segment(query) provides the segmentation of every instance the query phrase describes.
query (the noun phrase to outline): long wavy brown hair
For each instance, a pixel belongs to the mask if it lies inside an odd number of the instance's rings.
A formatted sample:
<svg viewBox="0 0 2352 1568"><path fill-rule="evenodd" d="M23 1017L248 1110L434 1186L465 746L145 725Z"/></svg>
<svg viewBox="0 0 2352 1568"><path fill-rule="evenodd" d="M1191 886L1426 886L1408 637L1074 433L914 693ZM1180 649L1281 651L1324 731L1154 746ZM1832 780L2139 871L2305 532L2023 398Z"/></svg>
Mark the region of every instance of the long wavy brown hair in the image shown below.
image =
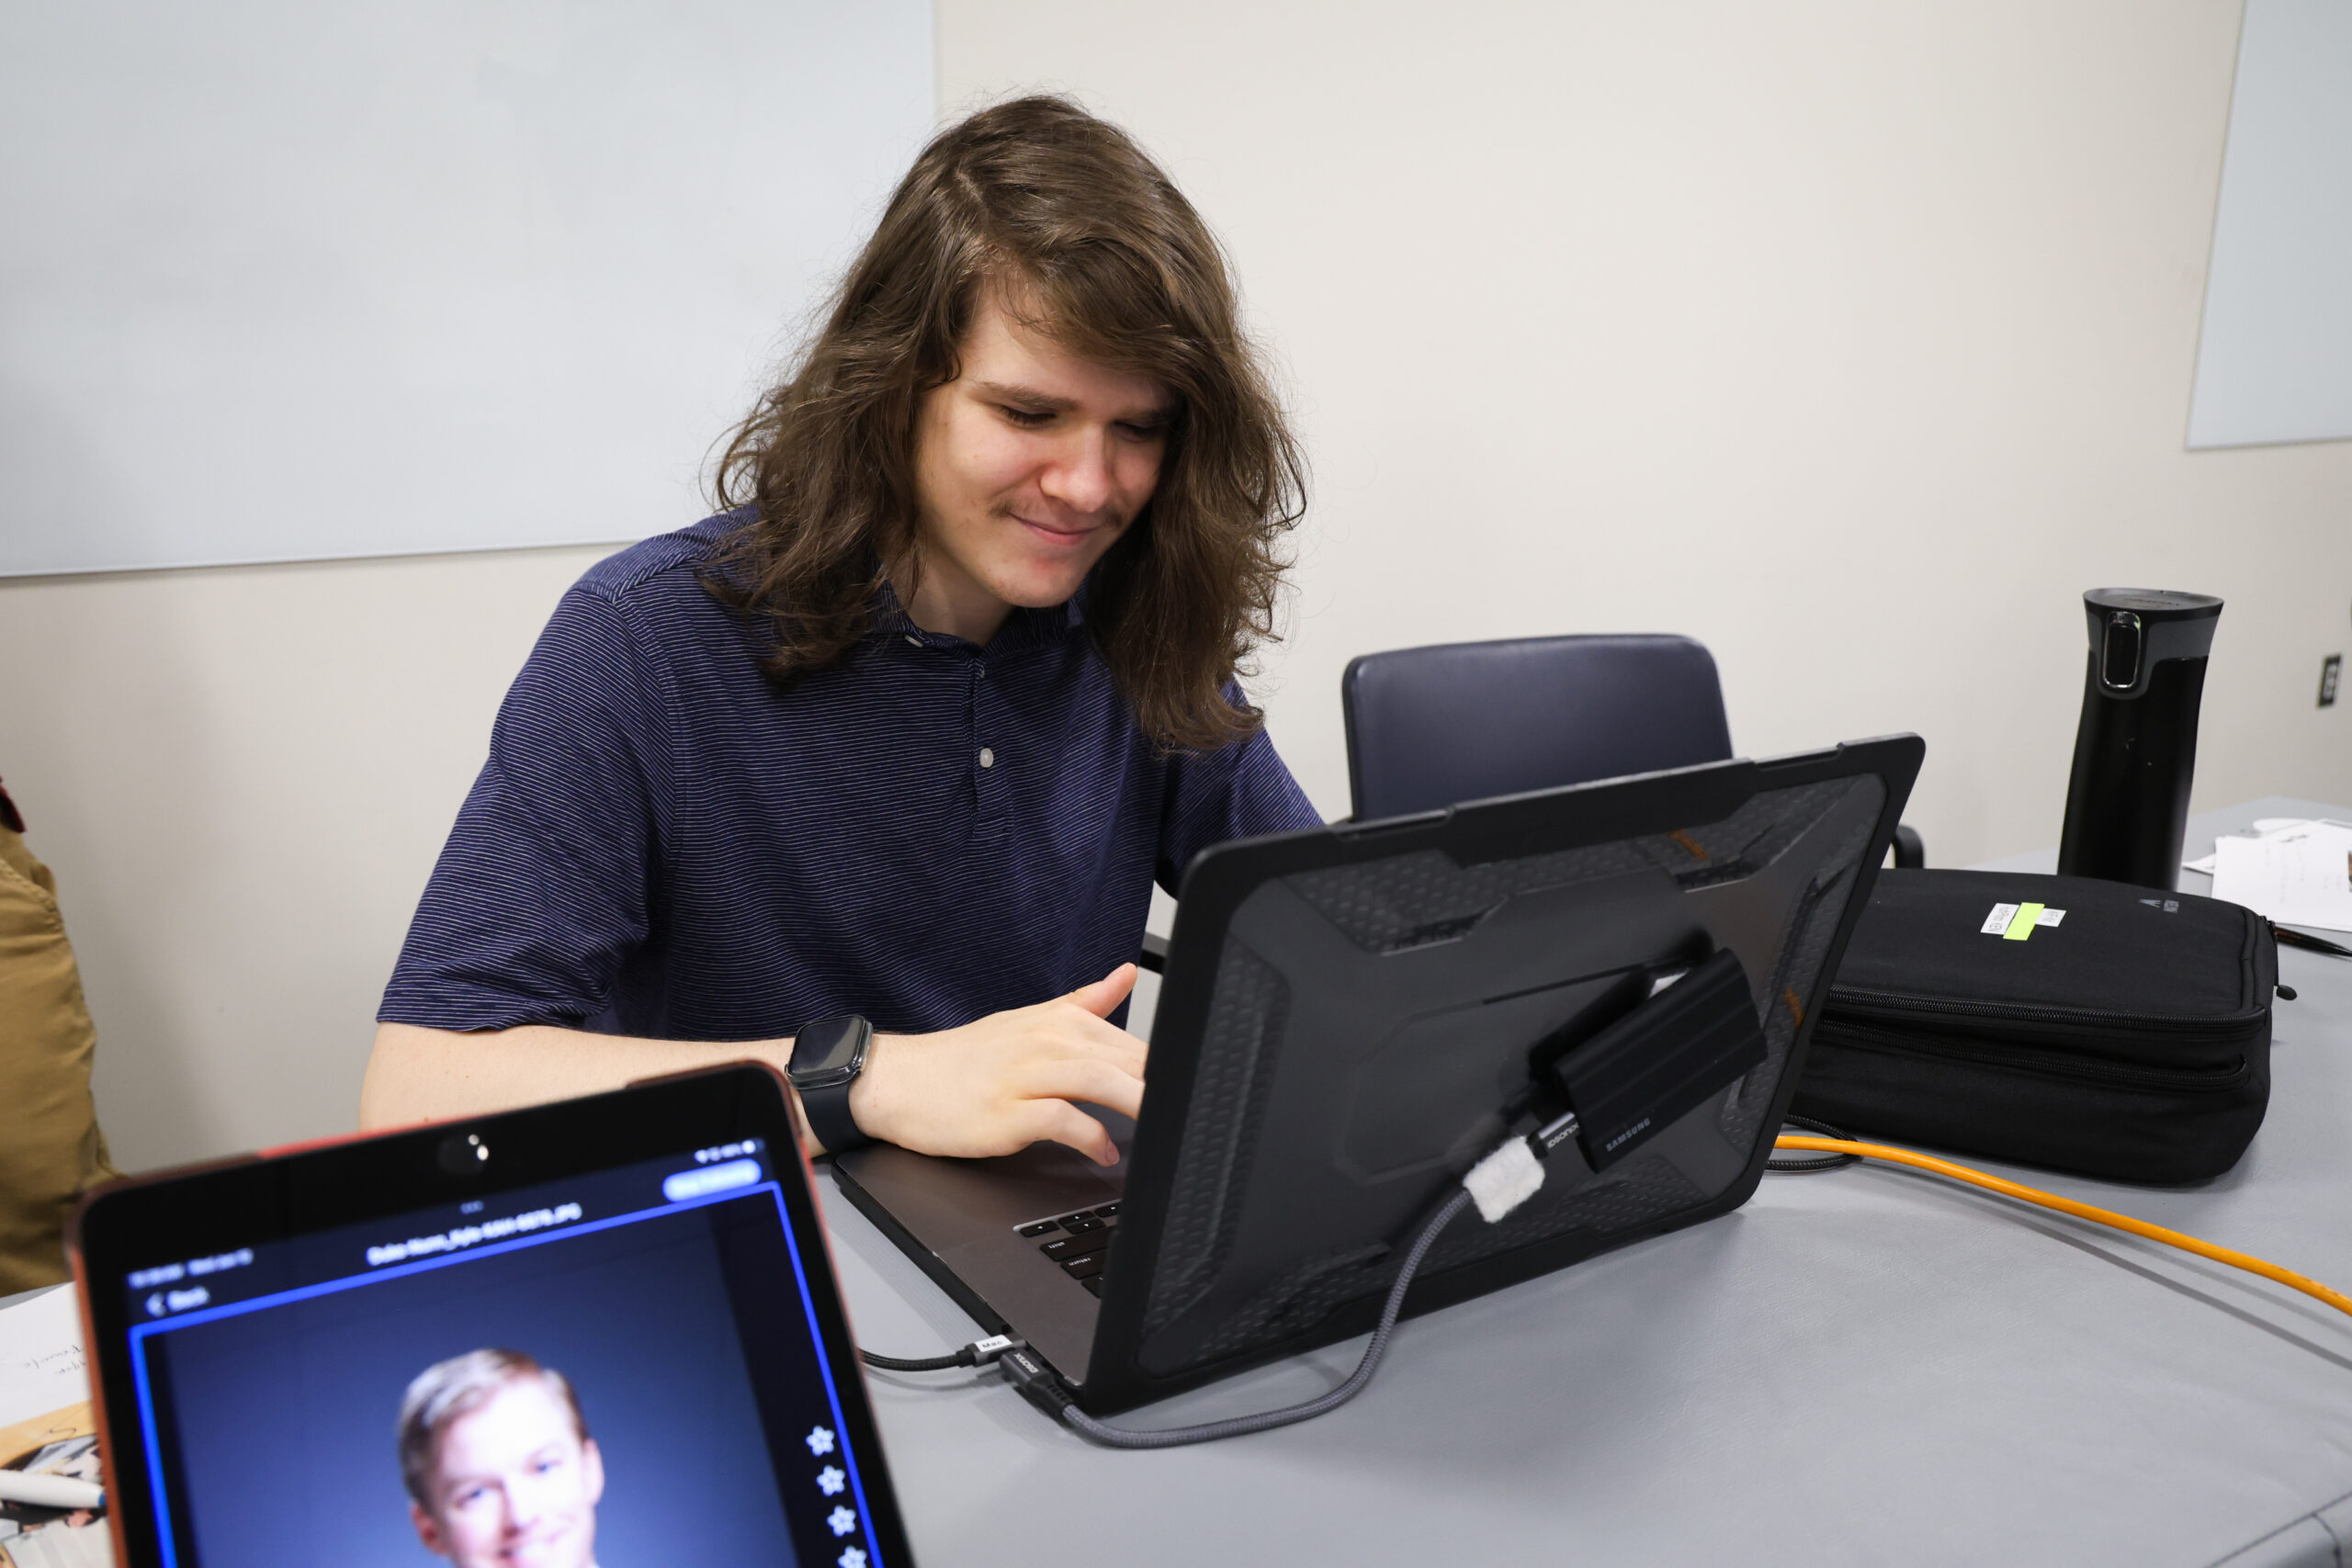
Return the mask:
<svg viewBox="0 0 2352 1568"><path fill-rule="evenodd" d="M891 562L921 563L914 475L915 419L922 395L960 375L958 349L989 288L1021 300L1035 324L1081 358L1152 379L1174 402L1160 473L1149 503L1094 570L1085 624L1145 733L1165 749L1212 749L1255 730L1262 716L1227 694L1255 646L1272 637L1282 536L1305 511L1305 465L1255 352L1239 325L1234 288L1221 248L1189 201L1125 132L1057 96L1029 96L982 110L937 136L916 160L831 302L823 327L728 440L712 487L719 507L750 509L704 578L713 594L767 621L775 640L763 668L779 685L835 662L871 631L876 592Z"/></svg>

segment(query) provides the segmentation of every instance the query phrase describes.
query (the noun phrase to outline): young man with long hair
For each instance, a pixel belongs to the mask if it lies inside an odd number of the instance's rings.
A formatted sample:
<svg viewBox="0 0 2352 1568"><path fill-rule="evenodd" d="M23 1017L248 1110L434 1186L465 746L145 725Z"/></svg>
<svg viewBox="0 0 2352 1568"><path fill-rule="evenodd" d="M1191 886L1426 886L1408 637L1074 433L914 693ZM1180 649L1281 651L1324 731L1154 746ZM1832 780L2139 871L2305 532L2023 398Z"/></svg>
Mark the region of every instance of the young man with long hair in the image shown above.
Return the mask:
<svg viewBox="0 0 2352 1568"><path fill-rule="evenodd" d="M1136 1113L1146 1049L1119 1027L1154 880L1171 889L1192 854L1216 841L1317 822L1234 681L1253 646L1271 635L1280 538L1303 509L1301 461L1245 335L1220 249L1188 201L1126 135L1061 99L1033 96L981 111L934 139L899 187L811 345L730 439L717 474L720 514L602 562L568 593L502 708L488 760L432 878L385 997L361 1108L367 1125L464 1114L610 1088L646 1075L755 1055L791 1071L820 1145L878 1137L928 1153L985 1156L1054 1138L1108 1165L1116 1152L1084 1102Z"/></svg>

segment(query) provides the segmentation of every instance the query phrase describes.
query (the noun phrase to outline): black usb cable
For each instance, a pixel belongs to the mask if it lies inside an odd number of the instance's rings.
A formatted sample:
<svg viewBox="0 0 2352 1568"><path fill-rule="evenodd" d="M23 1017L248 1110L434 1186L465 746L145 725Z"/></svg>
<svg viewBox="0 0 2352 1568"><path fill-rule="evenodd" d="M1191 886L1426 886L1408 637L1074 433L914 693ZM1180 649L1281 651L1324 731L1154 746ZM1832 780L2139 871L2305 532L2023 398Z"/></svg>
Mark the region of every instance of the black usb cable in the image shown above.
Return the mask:
<svg viewBox="0 0 2352 1568"><path fill-rule="evenodd" d="M908 1359L895 1358L866 1350L860 1350L861 1359L867 1365L880 1370L899 1372L923 1372L989 1365L1007 1351L1020 1346L1022 1342L1006 1336L995 1335L972 1342L949 1354L932 1358Z"/></svg>
<svg viewBox="0 0 2352 1568"><path fill-rule="evenodd" d="M1190 1445L1272 1429L1320 1416L1355 1398L1370 1383L1385 1355L1408 1288L1423 1258L1442 1230L1474 1199L1471 1190L1459 1187L1423 1222L1385 1300L1379 1322L1356 1369L1341 1384L1317 1398L1269 1411L1217 1421L1154 1431L1108 1426L1079 1409L1067 1385L1026 1348L1006 1353L1000 1360L1005 1376L1029 1402L1051 1417L1102 1446L1130 1450L1150 1450Z"/></svg>
<svg viewBox="0 0 2352 1568"><path fill-rule="evenodd" d="M1419 1224L1385 1297L1378 1323L1356 1368L1341 1384L1316 1399L1247 1416L1174 1428L1146 1430L1113 1427L1081 1412L1068 1384L1024 1344L1001 1336L974 1343L949 1356L910 1361L861 1351L867 1364L896 1371L929 1371L993 1361L1022 1396L1051 1418L1102 1446L1131 1450L1149 1450L1196 1444L1276 1428L1323 1416L1352 1400L1367 1387L1385 1359L1409 1288L1430 1247L1450 1223L1475 1201L1488 1223L1497 1222L1535 1192L1543 1182L1543 1160L1579 1131L1572 1111L1525 1136L1510 1138L1478 1163Z"/></svg>
<svg viewBox="0 0 2352 1568"><path fill-rule="evenodd" d="M1800 1174L1830 1170L1859 1163L1863 1156L1848 1152L1816 1155L1776 1155L1768 1158L1765 1169L1770 1172ZM1823 1122L1795 1114L1783 1116L1783 1124L1839 1141L1852 1142L1852 1134Z"/></svg>
<svg viewBox="0 0 2352 1568"><path fill-rule="evenodd" d="M1457 1188L1421 1226L1385 1299L1379 1323L1357 1368L1342 1384L1317 1399L1256 1415L1182 1427L1153 1431L1113 1427L1081 1412L1066 1382L1022 1341L1000 1334L970 1343L947 1355L904 1359L861 1349L860 1358L866 1365L894 1372L922 1372L995 1364L1001 1368L1005 1380L1047 1416L1105 1446L1126 1449L1157 1449L1209 1441L1296 1423L1329 1412L1355 1397L1368 1384L1383 1361L1410 1282L1437 1235L1474 1198L1468 1188Z"/></svg>

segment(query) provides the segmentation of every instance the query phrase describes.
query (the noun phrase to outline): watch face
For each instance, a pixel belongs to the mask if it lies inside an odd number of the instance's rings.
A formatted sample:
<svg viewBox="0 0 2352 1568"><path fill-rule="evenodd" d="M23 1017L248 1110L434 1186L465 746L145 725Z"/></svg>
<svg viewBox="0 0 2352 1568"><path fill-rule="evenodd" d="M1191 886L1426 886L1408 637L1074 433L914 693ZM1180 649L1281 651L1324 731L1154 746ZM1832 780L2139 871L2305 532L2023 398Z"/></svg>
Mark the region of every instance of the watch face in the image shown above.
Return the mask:
<svg viewBox="0 0 2352 1568"><path fill-rule="evenodd" d="M797 1089L817 1089L832 1087L854 1079L862 1062L863 1047L871 1032L863 1020L854 1015L821 1021L804 1027L796 1038L792 1066L787 1076Z"/></svg>

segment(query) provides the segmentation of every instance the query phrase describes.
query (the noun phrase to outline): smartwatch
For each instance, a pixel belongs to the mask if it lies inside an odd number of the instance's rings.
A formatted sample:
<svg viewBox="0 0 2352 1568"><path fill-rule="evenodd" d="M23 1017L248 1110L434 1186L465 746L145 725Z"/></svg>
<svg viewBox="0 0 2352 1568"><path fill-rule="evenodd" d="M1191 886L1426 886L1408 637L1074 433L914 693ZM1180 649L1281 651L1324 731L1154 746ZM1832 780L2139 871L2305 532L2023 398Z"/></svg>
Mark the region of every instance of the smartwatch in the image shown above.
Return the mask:
<svg viewBox="0 0 2352 1568"><path fill-rule="evenodd" d="M797 1032L786 1075L798 1096L808 1131L827 1151L833 1154L872 1140L857 1127L849 1106L850 1090L865 1066L873 1036L872 1025L862 1016L845 1015L806 1024Z"/></svg>

